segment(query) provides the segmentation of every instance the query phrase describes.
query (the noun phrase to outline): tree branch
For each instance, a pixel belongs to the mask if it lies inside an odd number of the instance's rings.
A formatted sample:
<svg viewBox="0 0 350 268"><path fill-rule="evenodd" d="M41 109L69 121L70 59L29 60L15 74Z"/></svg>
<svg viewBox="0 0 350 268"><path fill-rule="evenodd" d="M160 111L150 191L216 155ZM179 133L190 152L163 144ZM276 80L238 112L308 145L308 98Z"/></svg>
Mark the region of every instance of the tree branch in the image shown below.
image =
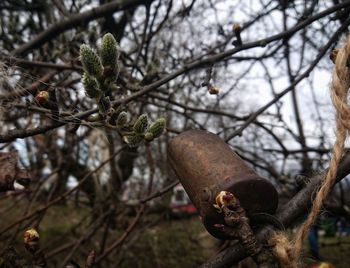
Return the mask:
<svg viewBox="0 0 350 268"><path fill-rule="evenodd" d="M199 59L185 65L176 71L168 75L149 85L143 87L133 94L121 100L112 101L112 106L128 103L140 97L145 95L179 76L192 70L207 66L209 64L221 61L241 51L252 48L264 46L270 43L281 39L287 36L290 36L317 20L345 7L350 6L350 0L332 7L304 20L288 30L264 39L244 44L243 45L203 59ZM340 27L333 37L319 54L315 61L310 65L309 69L296 79L292 85L288 87L280 93L271 101L251 115L251 117L237 130L229 136L228 140L237 135L238 135L252 122L264 111L279 99L293 89L296 85L310 74L313 69L324 55L335 40L336 37L348 26L349 22ZM13 130L8 133L0 135L0 142L7 142L15 140L17 138L23 138L36 135L55 128L65 125L68 121L64 123L60 122L56 124L51 125L29 130ZM98 112L97 108L72 116L72 118L84 118L89 115ZM142 1L131 0L131 3L137 3ZM114 1L112 4L117 5ZM105 7L104 5L99 8Z"/></svg>
<svg viewBox="0 0 350 268"><path fill-rule="evenodd" d="M322 174L312 177L310 183L300 191L287 203L279 209L275 216L286 228L291 226L294 222L307 212L311 205L313 198L313 194L317 188L321 185L323 179L327 172L326 169ZM201 268L215 268L226 267L231 264L239 261L247 257L248 257L243 247L239 245L236 245L227 249L217 255L206 263L201 266ZM336 182L340 181L350 173L350 152L348 151L343 158L338 169ZM256 233L259 240L265 240L266 237L269 237L274 230L271 226L267 226Z"/></svg>
<svg viewBox="0 0 350 268"><path fill-rule="evenodd" d="M27 52L31 50L39 47L61 33L65 31L73 28L82 24L86 24L93 20L113 13L119 11L131 8L135 6L152 2L152 0L115 0L115 1L105 4L82 13L73 15L67 19L63 21L52 26L45 31L40 34L30 41L24 44L12 52L13 55L24 56Z"/></svg>

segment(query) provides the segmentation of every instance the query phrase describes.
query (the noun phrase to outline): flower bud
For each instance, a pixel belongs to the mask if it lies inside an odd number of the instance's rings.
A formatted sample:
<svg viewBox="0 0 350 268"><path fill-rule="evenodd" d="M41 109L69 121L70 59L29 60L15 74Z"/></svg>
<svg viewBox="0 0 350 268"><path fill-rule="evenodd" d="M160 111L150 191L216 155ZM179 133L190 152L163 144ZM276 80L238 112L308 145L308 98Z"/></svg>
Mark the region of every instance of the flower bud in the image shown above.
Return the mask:
<svg viewBox="0 0 350 268"><path fill-rule="evenodd" d="M215 199L216 205L215 203L214 207L217 207L221 209L230 205L236 204L238 201L233 194L227 191L222 191L220 192L219 192Z"/></svg>
<svg viewBox="0 0 350 268"><path fill-rule="evenodd" d="M37 231L33 228L26 230L23 236L24 238L24 243L25 247L28 251L33 253L37 251L39 248L39 235Z"/></svg>
<svg viewBox="0 0 350 268"><path fill-rule="evenodd" d="M239 23L234 23L232 27L233 32L236 33L236 34L241 32L241 27Z"/></svg>
<svg viewBox="0 0 350 268"><path fill-rule="evenodd" d="M88 115L87 121L92 122L97 122L103 120L103 119L100 114L93 114L89 116Z"/></svg>
<svg viewBox="0 0 350 268"><path fill-rule="evenodd" d="M91 98L97 98L99 97L101 93L98 87L97 81L86 73L84 73L82 79L83 87L84 85L86 95Z"/></svg>
<svg viewBox="0 0 350 268"><path fill-rule="evenodd" d="M136 121L133 127L133 130L137 133L144 133L148 125L148 116L146 114L142 114Z"/></svg>
<svg viewBox="0 0 350 268"><path fill-rule="evenodd" d="M154 138L154 136L152 132L146 132L144 136L144 139L147 141L152 141Z"/></svg>
<svg viewBox="0 0 350 268"><path fill-rule="evenodd" d="M211 85L208 87L209 94L214 95L215 95L219 94L220 90L218 87Z"/></svg>
<svg viewBox="0 0 350 268"><path fill-rule="evenodd" d="M112 34L108 33L103 36L102 43L100 49L100 54L102 63L105 68L105 76L114 76L115 79L118 72L118 63L119 53L117 41L115 39Z"/></svg>
<svg viewBox="0 0 350 268"><path fill-rule="evenodd" d="M101 76L103 72L103 68L100 59L96 53L88 46L88 45L84 44L80 46L80 58L83 65L83 67L84 71L88 73L90 76L97 77Z"/></svg>
<svg viewBox="0 0 350 268"><path fill-rule="evenodd" d="M165 118L158 118L155 122L151 124L147 131L148 132L152 133L154 139L158 137L162 134L164 130L166 125L166 121Z"/></svg>
<svg viewBox="0 0 350 268"><path fill-rule="evenodd" d="M127 113L124 111L123 111L118 115L117 122L117 127L122 128L120 127L124 127L127 122Z"/></svg>
<svg viewBox="0 0 350 268"><path fill-rule="evenodd" d="M132 147L137 147L141 142L143 140L142 136L135 134L137 135L129 135L123 136L123 140L129 145L127 146L134 148Z"/></svg>
<svg viewBox="0 0 350 268"><path fill-rule="evenodd" d="M43 105L49 101L50 96L48 91L40 91L35 97L34 99L36 103L37 103L42 106Z"/></svg>

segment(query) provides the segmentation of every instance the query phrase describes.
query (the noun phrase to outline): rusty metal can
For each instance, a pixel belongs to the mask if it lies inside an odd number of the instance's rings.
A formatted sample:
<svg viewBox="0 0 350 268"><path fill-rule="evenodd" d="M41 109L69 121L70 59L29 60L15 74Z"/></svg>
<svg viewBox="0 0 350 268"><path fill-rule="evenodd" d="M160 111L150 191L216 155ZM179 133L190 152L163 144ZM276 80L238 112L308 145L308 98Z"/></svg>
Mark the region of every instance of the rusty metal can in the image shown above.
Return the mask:
<svg viewBox="0 0 350 268"><path fill-rule="evenodd" d="M216 224L224 224L223 216L217 212L213 205L217 194L221 191L228 191L234 194L246 212L248 216L257 213L265 213L272 214L276 211L278 203L278 195L274 186L267 180L261 177L251 168L236 154L231 149L227 144L216 135L207 131L197 130L190 130L180 134L169 143L168 150L168 160L194 205L198 209L204 225L210 234L219 239L227 239L226 235L219 229L214 226Z"/></svg>

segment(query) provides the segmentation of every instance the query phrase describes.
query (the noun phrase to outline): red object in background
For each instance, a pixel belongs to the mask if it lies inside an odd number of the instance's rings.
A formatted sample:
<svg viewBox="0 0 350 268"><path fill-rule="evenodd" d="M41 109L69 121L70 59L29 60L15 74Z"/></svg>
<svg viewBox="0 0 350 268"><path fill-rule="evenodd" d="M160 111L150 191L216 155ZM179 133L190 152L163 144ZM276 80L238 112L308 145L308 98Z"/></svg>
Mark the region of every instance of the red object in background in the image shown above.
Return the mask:
<svg viewBox="0 0 350 268"><path fill-rule="evenodd" d="M175 205L171 206L171 211L174 213L178 213L193 214L197 213L197 210L193 204L189 204L185 205Z"/></svg>
<svg viewBox="0 0 350 268"><path fill-rule="evenodd" d="M179 184L173 188L173 194L171 198L170 205L171 212L174 214L189 215L197 214L197 210L195 206L193 205L183 187L181 184Z"/></svg>

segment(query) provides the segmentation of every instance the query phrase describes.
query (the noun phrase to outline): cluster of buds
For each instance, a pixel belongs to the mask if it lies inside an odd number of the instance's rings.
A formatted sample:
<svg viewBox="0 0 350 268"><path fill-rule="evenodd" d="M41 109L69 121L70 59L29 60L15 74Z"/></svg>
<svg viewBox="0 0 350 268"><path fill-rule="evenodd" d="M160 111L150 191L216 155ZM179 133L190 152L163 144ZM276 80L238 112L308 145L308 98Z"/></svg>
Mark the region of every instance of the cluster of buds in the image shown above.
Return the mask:
<svg viewBox="0 0 350 268"><path fill-rule="evenodd" d="M82 78L82 83L85 89L85 92L88 97L95 100L99 108L99 113L89 116L88 121L92 122L103 121L110 127L115 128L120 131L124 141L131 147L136 147L144 140L151 141L161 135L165 128L165 118L159 118L149 126L147 114L140 115L134 124L128 124L128 117L126 112L119 109L114 109L111 104L108 94L110 94L112 87L112 83L116 81L119 73L119 61L120 51L117 43L112 34L109 33L103 36L101 45L98 54L85 44L81 45L80 50L80 56L84 71Z"/></svg>
<svg viewBox="0 0 350 268"><path fill-rule="evenodd" d="M124 141L131 147L135 147L137 146L144 140L149 142L158 137L162 134L165 128L166 124L166 122L164 118L158 118L156 121L149 125L148 118L149 117L145 114L140 115L133 125L132 130L133 131L123 136Z"/></svg>
<svg viewBox="0 0 350 268"><path fill-rule="evenodd" d="M107 114L111 114L110 110L111 106L110 99L106 95L109 91L112 83L116 81L119 73L119 61L120 51L117 42L112 34L108 33L103 36L101 45L99 49L99 54L98 54L86 44L81 45L80 50L80 57L84 71L82 78L82 83L85 89L85 92L88 97L95 100L98 105L101 118L106 118Z"/></svg>

